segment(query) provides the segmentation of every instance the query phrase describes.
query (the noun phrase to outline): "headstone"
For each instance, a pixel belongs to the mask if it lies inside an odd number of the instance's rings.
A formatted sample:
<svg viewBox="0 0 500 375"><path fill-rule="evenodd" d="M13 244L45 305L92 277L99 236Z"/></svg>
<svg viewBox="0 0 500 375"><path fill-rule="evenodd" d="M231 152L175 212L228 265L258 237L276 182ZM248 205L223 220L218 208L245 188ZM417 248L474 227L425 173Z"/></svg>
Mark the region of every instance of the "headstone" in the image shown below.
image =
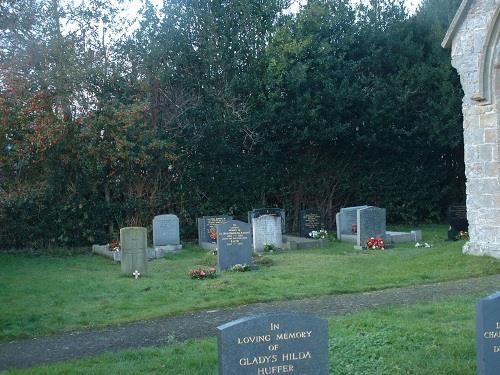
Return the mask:
<svg viewBox="0 0 500 375"><path fill-rule="evenodd" d="M234 218L231 216L225 216L221 215L219 216L204 216L198 220L199 243L210 243L214 244L217 243L216 229L218 224L223 224Z"/></svg>
<svg viewBox="0 0 500 375"><path fill-rule="evenodd" d="M342 240L341 227L341 217L340 212L336 214L336 230L337 240Z"/></svg>
<svg viewBox="0 0 500 375"><path fill-rule="evenodd" d="M375 207L368 207L357 210L357 247L365 247L367 240L371 237L386 239L386 209Z"/></svg>
<svg viewBox="0 0 500 375"><path fill-rule="evenodd" d="M281 220L280 216L268 215L261 215L263 216L254 217L252 220L252 225L253 243L254 251L259 252L263 252L265 245L269 244L275 247L280 248L282 247L282 241Z"/></svg>
<svg viewBox="0 0 500 375"><path fill-rule="evenodd" d="M352 227L353 229L353 224L357 226L357 210L369 207L370 206L364 205L362 206L357 206L341 208L340 213L340 228L341 234L353 234Z"/></svg>
<svg viewBox="0 0 500 375"><path fill-rule="evenodd" d="M313 231L318 231L322 229L322 224L321 213L317 210L308 209L306 210L301 210L299 217L299 235L302 237L310 237L310 233Z"/></svg>
<svg viewBox="0 0 500 375"><path fill-rule="evenodd" d="M159 215L154 217L153 222L153 245L155 249L167 251L172 251L179 250L183 247L180 243L179 224L179 220L177 216L172 214L165 214L163 215Z"/></svg>
<svg viewBox="0 0 500 375"><path fill-rule="evenodd" d="M237 264L242 264L251 265L252 261L251 227L249 224L236 220L231 220L225 223L217 225L217 248L218 270L226 270Z"/></svg>
<svg viewBox="0 0 500 375"><path fill-rule="evenodd" d="M287 232L286 227L286 214L284 209L276 208L261 208L257 209L253 209L253 210L248 212L248 224L252 224L253 217L254 218L264 215L271 215L280 216L281 218L281 223L282 233L286 233Z"/></svg>
<svg viewBox="0 0 500 375"><path fill-rule="evenodd" d="M500 371L500 292L496 292L488 297L477 301L476 308L476 330L477 352L477 361L478 375L498 375Z"/></svg>
<svg viewBox="0 0 500 375"><path fill-rule="evenodd" d="M453 205L448 208L447 214L448 220L450 226L448 232L448 240L454 240L458 239L460 231L468 231L467 209L465 205Z"/></svg>
<svg viewBox="0 0 500 375"><path fill-rule="evenodd" d="M329 374L328 355L328 330L326 320L310 315L285 312L278 312L252 316L233 321L218 327L218 345L219 375L255 375L291 373L305 375L325 375Z"/></svg>
<svg viewBox="0 0 500 375"><path fill-rule="evenodd" d="M142 275L147 275L147 262L148 258L147 253L147 229L142 227L127 227L120 229L121 262L121 271L123 274L132 275L133 272L137 270Z"/></svg>

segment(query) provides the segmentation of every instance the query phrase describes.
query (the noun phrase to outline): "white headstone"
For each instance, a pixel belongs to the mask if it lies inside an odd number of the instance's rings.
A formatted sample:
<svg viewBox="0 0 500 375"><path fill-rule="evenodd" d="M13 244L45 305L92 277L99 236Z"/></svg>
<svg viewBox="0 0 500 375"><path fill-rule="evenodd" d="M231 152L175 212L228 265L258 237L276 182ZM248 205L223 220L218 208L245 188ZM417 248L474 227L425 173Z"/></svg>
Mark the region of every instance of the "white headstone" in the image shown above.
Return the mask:
<svg viewBox="0 0 500 375"><path fill-rule="evenodd" d="M263 215L252 219L252 225L253 241L254 251L261 252L264 250L264 246L268 244L280 248L282 247L282 240L281 217L273 215Z"/></svg>

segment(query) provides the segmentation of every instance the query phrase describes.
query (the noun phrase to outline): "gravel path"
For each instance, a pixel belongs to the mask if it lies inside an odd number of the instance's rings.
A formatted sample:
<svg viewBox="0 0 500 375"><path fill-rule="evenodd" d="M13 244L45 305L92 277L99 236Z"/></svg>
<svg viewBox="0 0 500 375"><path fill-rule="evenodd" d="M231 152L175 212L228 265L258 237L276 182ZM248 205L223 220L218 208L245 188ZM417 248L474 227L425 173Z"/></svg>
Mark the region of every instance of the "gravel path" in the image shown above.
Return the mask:
<svg viewBox="0 0 500 375"><path fill-rule="evenodd" d="M311 299L258 303L232 308L197 312L166 318L136 322L97 330L68 332L55 336L36 337L31 339L0 342L0 370L31 367L43 364L91 356L110 351L118 351L130 348L148 347L164 345L173 342L216 335L216 326L247 315L277 310L283 310L315 314L324 317L347 314L386 305L401 304L408 304L460 295L473 295L479 293L490 293L500 289L500 274L485 277L383 290L372 292L326 296Z"/></svg>

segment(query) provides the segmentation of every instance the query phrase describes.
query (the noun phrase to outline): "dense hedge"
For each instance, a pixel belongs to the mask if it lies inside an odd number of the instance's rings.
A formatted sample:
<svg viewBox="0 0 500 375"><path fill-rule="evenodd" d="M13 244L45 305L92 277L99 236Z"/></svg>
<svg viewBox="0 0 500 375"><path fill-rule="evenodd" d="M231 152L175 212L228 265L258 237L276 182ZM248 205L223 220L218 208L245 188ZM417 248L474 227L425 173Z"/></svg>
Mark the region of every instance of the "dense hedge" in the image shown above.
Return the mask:
<svg viewBox="0 0 500 375"><path fill-rule="evenodd" d="M45 5L44 1L24 0L0 8L6 23L0 40L5 55L0 58L3 68L0 83L0 248L61 245L77 246L110 240L121 226L134 225L150 226L154 214L175 213L180 217L184 237L194 236L197 216L230 213L244 220L250 208L273 206L286 208L291 229L295 229L300 208L319 208L332 227L336 210L345 205L370 204L388 208L389 222L405 223L442 220L448 204L464 200L464 175L461 106L462 93L456 72L451 68L449 52L439 46L459 0L424 0L420 11L410 16L396 0L378 0L354 7L346 0L309 0L297 15L282 14L286 0L242 0L223 2L171 0L158 12L146 1L139 28L130 37L110 43L99 26L102 19L112 31L119 27L110 4L78 11ZM91 29L69 34L57 27L63 17Z"/></svg>

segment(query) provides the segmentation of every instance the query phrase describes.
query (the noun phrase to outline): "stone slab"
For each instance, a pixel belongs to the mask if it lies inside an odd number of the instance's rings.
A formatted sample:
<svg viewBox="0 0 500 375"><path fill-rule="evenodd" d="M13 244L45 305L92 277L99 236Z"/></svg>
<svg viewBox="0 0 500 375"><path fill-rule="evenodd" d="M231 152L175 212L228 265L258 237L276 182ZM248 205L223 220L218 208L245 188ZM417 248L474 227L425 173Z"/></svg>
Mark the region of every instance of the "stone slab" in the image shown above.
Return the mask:
<svg viewBox="0 0 500 375"><path fill-rule="evenodd" d="M217 265L219 270L226 270L237 264L241 264L252 265L252 251L251 228L249 224L236 220L231 220L225 223L217 225Z"/></svg>
<svg viewBox="0 0 500 375"><path fill-rule="evenodd" d="M153 222L153 245L154 247L170 245L180 245L179 221L178 216L171 214L165 214L163 215L159 215L154 217Z"/></svg>
<svg viewBox="0 0 500 375"><path fill-rule="evenodd" d="M282 235L283 243L283 248L287 250L306 249L310 249L326 247L329 242L327 239L314 239L306 238L298 236L290 235Z"/></svg>
<svg viewBox="0 0 500 375"><path fill-rule="evenodd" d="M375 207L368 207L357 210L357 237L356 246L364 247L366 245L366 241L371 237L386 239L386 209Z"/></svg>
<svg viewBox="0 0 500 375"><path fill-rule="evenodd" d="M301 210L299 214L299 235L302 237L310 237L309 234L313 231L318 231L322 229L322 221L323 223L322 217L320 211L311 209L307 209L305 210Z"/></svg>
<svg viewBox="0 0 500 375"><path fill-rule="evenodd" d="M225 324L218 327L218 341L219 375L245 375L290 373L308 375L328 375L329 371L328 360L328 332L327 321L312 315L287 312L276 312L245 317Z"/></svg>
<svg viewBox="0 0 500 375"><path fill-rule="evenodd" d="M477 370L478 375L498 375L500 370L500 292L497 292L485 298L478 300L476 304L476 330Z"/></svg>
<svg viewBox="0 0 500 375"><path fill-rule="evenodd" d="M127 275L131 275L135 270L139 271L141 275L147 275L148 270L147 259L148 261L147 248L147 229L142 227L127 227L120 229L121 266L121 273Z"/></svg>
<svg viewBox="0 0 500 375"><path fill-rule="evenodd" d="M217 239L215 231L218 224L222 224L234 218L232 216L224 215L217 215L215 216L204 216L198 219L198 240L201 247L201 243L209 243L216 244ZM211 236L211 232L213 232L214 236Z"/></svg>
<svg viewBox="0 0 500 375"><path fill-rule="evenodd" d="M273 215L280 216L281 218L281 224L282 234L287 233L286 218L286 214L285 209L277 208L258 208L248 212L248 224L252 224L253 217L254 218L264 215Z"/></svg>
<svg viewBox="0 0 500 375"><path fill-rule="evenodd" d="M272 245L278 248L281 248L283 244L282 237L281 224L282 222L280 216L270 215L262 215L257 217L252 218L252 229L253 245L254 251L259 252L263 252L266 244Z"/></svg>
<svg viewBox="0 0 500 375"><path fill-rule="evenodd" d="M369 207L370 206L364 205L363 206L359 206L347 207L341 208L340 213L339 211L340 217L340 233L342 237L345 234L352 234L352 225L357 223L357 210Z"/></svg>

